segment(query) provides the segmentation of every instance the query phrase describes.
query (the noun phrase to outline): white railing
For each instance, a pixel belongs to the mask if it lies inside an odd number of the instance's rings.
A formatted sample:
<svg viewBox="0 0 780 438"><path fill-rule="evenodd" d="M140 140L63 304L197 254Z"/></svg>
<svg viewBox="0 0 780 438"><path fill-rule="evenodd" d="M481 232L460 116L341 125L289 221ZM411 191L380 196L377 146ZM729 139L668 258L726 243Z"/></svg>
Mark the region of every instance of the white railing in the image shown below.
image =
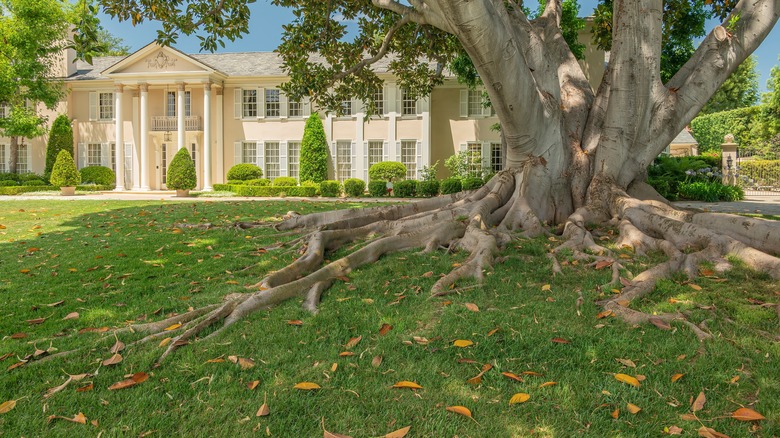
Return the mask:
<svg viewBox="0 0 780 438"><path fill-rule="evenodd" d="M153 116L151 120L151 131L176 131L177 129L178 120L176 116ZM203 130L200 116L185 116L185 131L199 131Z"/></svg>

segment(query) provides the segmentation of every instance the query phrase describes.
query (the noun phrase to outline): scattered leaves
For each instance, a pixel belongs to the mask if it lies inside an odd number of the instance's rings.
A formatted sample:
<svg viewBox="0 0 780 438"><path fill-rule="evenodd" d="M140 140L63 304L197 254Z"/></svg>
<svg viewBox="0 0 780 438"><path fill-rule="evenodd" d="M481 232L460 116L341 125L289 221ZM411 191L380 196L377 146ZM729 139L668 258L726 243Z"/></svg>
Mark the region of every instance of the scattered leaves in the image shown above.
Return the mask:
<svg viewBox="0 0 780 438"><path fill-rule="evenodd" d="M464 348L470 346L475 344L470 340L457 340L452 344L456 347Z"/></svg>
<svg viewBox="0 0 780 438"><path fill-rule="evenodd" d="M385 437L382 438L404 438L409 432L411 428L411 426L406 426L408 427L405 427L389 433L383 436Z"/></svg>
<svg viewBox="0 0 780 438"><path fill-rule="evenodd" d="M4 414L12 410L16 406L17 400L9 400L0 404L0 414Z"/></svg>
<svg viewBox="0 0 780 438"><path fill-rule="evenodd" d="M346 348L349 349L355 347L362 339L362 335L360 336L351 338L348 342L347 341Z"/></svg>
<svg viewBox="0 0 780 438"><path fill-rule="evenodd" d="M73 417L74 418L62 417L64 416L50 415L47 419L47 421L50 422L55 419L60 419L75 423L82 424L86 424L87 420L86 416L82 413L80 412Z"/></svg>
<svg viewBox="0 0 780 438"><path fill-rule="evenodd" d="M723 434L718 432L711 428L705 426L701 426L697 432L700 437L709 438L729 438L728 435Z"/></svg>
<svg viewBox="0 0 780 438"><path fill-rule="evenodd" d="M264 402L258 410L256 414L256 417L262 417L270 415L270 410L267 404L266 397L264 394Z"/></svg>
<svg viewBox="0 0 780 438"><path fill-rule="evenodd" d="M671 382L675 382L681 379L685 374L686 373L676 373L678 374L674 374L671 378Z"/></svg>
<svg viewBox="0 0 780 438"><path fill-rule="evenodd" d="M259 380L255 380L248 383L247 382L247 387L249 390L253 390L259 385L260 381Z"/></svg>
<svg viewBox="0 0 780 438"><path fill-rule="evenodd" d="M78 319L79 317L79 313L77 312L71 312L64 317L63 320L67 320Z"/></svg>
<svg viewBox="0 0 780 438"><path fill-rule="evenodd" d="M320 385L317 384L312 382L300 382L295 385L294 384L294 389L305 390L314 390L321 389Z"/></svg>
<svg viewBox="0 0 780 438"><path fill-rule="evenodd" d="M401 388L418 389L422 389L423 387L416 383L411 381L400 381L391 386L394 388Z"/></svg>
<svg viewBox="0 0 780 438"><path fill-rule="evenodd" d="M116 353L115 354L110 357L110 358L103 361L102 364L104 366L108 366L115 365L121 362L122 362L123 358L120 354Z"/></svg>
<svg viewBox="0 0 780 438"><path fill-rule="evenodd" d="M754 421L763 420L766 418L759 413L751 409L742 407L738 409L732 413L732 417L737 420L744 421Z"/></svg>
<svg viewBox="0 0 780 438"><path fill-rule="evenodd" d="M393 329L393 326L389 324L385 323L383 323L379 330L379 334L380 336L384 336L390 331Z"/></svg>
<svg viewBox="0 0 780 438"><path fill-rule="evenodd" d="M694 401L691 408L693 412L696 412L702 410L706 402L706 398L704 393L703 391L699 393L699 394Z"/></svg>
<svg viewBox="0 0 780 438"><path fill-rule="evenodd" d="M149 375L144 372L137 372L130 378L123 380L112 385L107 389L114 390L125 389L136 385L142 383L148 379Z"/></svg>
<svg viewBox="0 0 780 438"><path fill-rule="evenodd" d="M478 312L480 311L478 306L476 304L472 303L465 303L464 306L469 310L473 312Z"/></svg>
<svg viewBox="0 0 780 438"><path fill-rule="evenodd" d="M509 403L510 405L523 403L529 400L530 399L530 395L526 393L516 393L510 398Z"/></svg>
<svg viewBox="0 0 780 438"><path fill-rule="evenodd" d="M619 373L614 375L614 378L619 381L635 387L640 387L640 383L635 377L625 374L624 374Z"/></svg>
<svg viewBox="0 0 780 438"><path fill-rule="evenodd" d="M636 414L642 410L639 406L636 405L631 403L627 403L627 410L632 414Z"/></svg>
<svg viewBox="0 0 780 438"><path fill-rule="evenodd" d="M519 376L513 373L509 372L502 372L501 374L510 379L519 382L524 382L524 380Z"/></svg>
<svg viewBox="0 0 780 438"><path fill-rule="evenodd" d="M463 406L450 406L446 407L447 411L455 413L470 418L474 419L473 418L471 411L467 408Z"/></svg>
<svg viewBox="0 0 780 438"><path fill-rule="evenodd" d="M255 362L253 360L245 358L238 358L238 363L243 370L250 369L254 367L255 366Z"/></svg>

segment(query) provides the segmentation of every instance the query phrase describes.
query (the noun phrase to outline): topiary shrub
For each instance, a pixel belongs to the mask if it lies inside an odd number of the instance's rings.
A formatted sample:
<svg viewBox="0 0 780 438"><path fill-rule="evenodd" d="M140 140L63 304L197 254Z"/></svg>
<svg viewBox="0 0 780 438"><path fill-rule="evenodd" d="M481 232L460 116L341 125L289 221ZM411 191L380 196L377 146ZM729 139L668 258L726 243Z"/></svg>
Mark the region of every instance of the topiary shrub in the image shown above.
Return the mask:
<svg viewBox="0 0 780 438"><path fill-rule="evenodd" d="M230 168L226 176L228 181L243 181L257 179L261 178L263 175L262 171L257 165L249 163L240 163L242 164L237 164Z"/></svg>
<svg viewBox="0 0 780 438"><path fill-rule="evenodd" d="M407 170L406 166L400 162L392 161L383 162L377 163L371 166L369 170L369 180L378 180L393 181L405 177Z"/></svg>
<svg viewBox="0 0 780 438"><path fill-rule="evenodd" d="M321 119L317 113L312 113L306 122L304 129L304 133L300 148L300 155L299 160L300 174L299 176L301 181L311 181L319 183L327 179L328 171L328 144Z"/></svg>
<svg viewBox="0 0 780 438"><path fill-rule="evenodd" d="M284 186L289 187L298 185L298 182L296 178L292 177L278 177L273 180L273 186Z"/></svg>
<svg viewBox="0 0 780 438"><path fill-rule="evenodd" d="M469 177L462 180L462 190L466 191L469 190L474 190L479 188L484 185L482 178L473 177Z"/></svg>
<svg viewBox="0 0 780 438"><path fill-rule="evenodd" d="M48 184L44 181L39 179L34 179L36 180L28 180L21 184L24 186L44 186Z"/></svg>
<svg viewBox="0 0 780 438"><path fill-rule="evenodd" d="M320 190L321 196L326 197L338 197L341 192L341 185L338 181L332 180L325 180L320 183Z"/></svg>
<svg viewBox="0 0 780 438"><path fill-rule="evenodd" d="M441 181L441 194L451 194L456 193L462 191L462 184L460 179L456 178L448 178Z"/></svg>
<svg viewBox="0 0 780 438"><path fill-rule="evenodd" d="M314 188L315 190L315 194L318 195L320 194L320 184L313 181L308 180L300 182L300 187Z"/></svg>
<svg viewBox="0 0 780 438"><path fill-rule="evenodd" d="M417 184L417 196L430 197L436 196L439 194L440 184L439 180L427 180L423 181L419 181Z"/></svg>
<svg viewBox="0 0 780 438"><path fill-rule="evenodd" d="M181 148L175 155L167 171L167 178L166 185L169 189L180 190L191 190L195 188L197 181L195 165L191 158L187 148Z"/></svg>
<svg viewBox="0 0 780 438"><path fill-rule="evenodd" d="M387 185L387 181L381 180L371 180L368 184L368 192L371 197L383 197L388 195Z"/></svg>
<svg viewBox="0 0 780 438"><path fill-rule="evenodd" d="M417 180L405 180L394 183L393 192L394 196L407 198L414 197L416 193L417 187Z"/></svg>
<svg viewBox="0 0 780 438"><path fill-rule="evenodd" d="M61 150L58 154L52 170L50 181L53 186L62 187L74 187L81 182L81 177L74 160L69 152L65 150Z"/></svg>
<svg viewBox="0 0 780 438"><path fill-rule="evenodd" d="M71 121L68 116L63 114L58 116L52 124L47 144L46 157L44 176L49 179L58 155L61 150L65 150L73 156L74 152L73 132L71 125Z"/></svg>
<svg viewBox="0 0 780 438"><path fill-rule="evenodd" d="M243 181L237 181L229 182L230 184L239 185L260 186L262 187L267 186L271 186L272 182L268 179L264 178L257 178L259 179L254 179Z"/></svg>
<svg viewBox="0 0 780 438"><path fill-rule="evenodd" d="M82 183L86 184L107 185L115 185L116 181L116 176L113 170L107 167L101 166L89 166L81 169Z"/></svg>
<svg viewBox="0 0 780 438"><path fill-rule="evenodd" d="M360 179L355 178L351 178L345 180L343 184L344 192L349 196L354 197L358 197L363 195L365 191L366 185L364 181Z"/></svg>

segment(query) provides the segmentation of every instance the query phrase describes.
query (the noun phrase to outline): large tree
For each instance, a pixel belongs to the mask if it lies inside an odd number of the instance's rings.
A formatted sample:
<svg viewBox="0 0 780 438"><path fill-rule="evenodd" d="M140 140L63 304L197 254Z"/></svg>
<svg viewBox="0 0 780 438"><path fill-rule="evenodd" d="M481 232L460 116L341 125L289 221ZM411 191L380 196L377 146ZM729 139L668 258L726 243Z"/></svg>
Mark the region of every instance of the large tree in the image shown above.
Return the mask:
<svg viewBox="0 0 780 438"><path fill-rule="evenodd" d="M416 247L431 251L444 246L470 251L468 260L445 275L432 287L435 295L445 294L458 279L481 276L495 261L497 250L520 232L529 237L557 230L563 242L550 257L555 271L560 269L555 255L565 248L577 257L611 261L615 282L620 278L621 263L593 239L588 224L611 223L621 232L618 244L640 251L662 250L669 259L633 277L619 296L600 304L631 323L685 318L678 314L648 315L630 308L630 302L651 292L657 280L680 271L694 277L699 262L712 261L718 269L728 268L727 256L736 256L753 268L780 279L780 231L779 223L720 214L681 212L668 205L645 182L646 168L695 115L735 69L754 51L779 19L780 0L705 1L615 0L610 10L611 59L597 92L592 90L561 31L562 1L549 1L537 17L531 20L518 0L272 0L275 4L294 8L295 20L286 26L279 51L292 80L283 88L295 97L310 95L322 107L338 109L338 103L355 94L371 107L372 91L382 83L370 66L383 57L393 57L390 67L402 85L423 96L441 81L443 67L464 51L470 58L496 111L507 148L507 167L480 190L401 205L298 216L292 214L276 226L279 230L304 229L311 231L301 241L304 255L286 268L269 274L256 285L261 291L233 295L227 302L136 329L158 332L174 321L186 323L163 357L213 323L227 327L251 313L294 297L303 297L306 307L315 311L322 292L340 276L387 253ZM180 2L121 0L100 0L108 12L137 23L150 18L164 21L161 42L172 41L179 34L200 33L207 50L223 37L233 38L247 30L247 0L191 0L182 8ZM712 8L723 19L695 49L686 50L686 60L664 81L661 60L679 53L664 53L677 29L665 17L691 6ZM361 239L369 242L340 259L326 264L326 253ZM356 21L358 31L349 33L343 19ZM689 324L700 337L709 336L703 328ZM311 62L318 52L326 62Z"/></svg>

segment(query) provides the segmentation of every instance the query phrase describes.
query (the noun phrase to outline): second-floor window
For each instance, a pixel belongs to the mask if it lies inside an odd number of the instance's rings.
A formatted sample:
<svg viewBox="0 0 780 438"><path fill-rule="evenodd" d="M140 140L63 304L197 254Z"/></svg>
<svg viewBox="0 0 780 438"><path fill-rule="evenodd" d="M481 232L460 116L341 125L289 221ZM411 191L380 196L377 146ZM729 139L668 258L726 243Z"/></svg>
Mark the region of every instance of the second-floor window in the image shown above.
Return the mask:
<svg viewBox="0 0 780 438"><path fill-rule="evenodd" d="M384 100L384 90L382 87L378 87L373 94L373 102L375 107L376 115L381 116L385 113Z"/></svg>
<svg viewBox="0 0 780 438"><path fill-rule="evenodd" d="M241 95L242 93L242 117L246 118L253 117L257 117L258 113L257 90L255 89L243 89Z"/></svg>
<svg viewBox="0 0 780 438"><path fill-rule="evenodd" d="M303 117L303 106L301 101L288 100L288 117Z"/></svg>
<svg viewBox="0 0 780 438"><path fill-rule="evenodd" d="M0 103L0 118L6 118L9 116L10 112L10 106L6 103Z"/></svg>
<svg viewBox="0 0 780 438"><path fill-rule="evenodd" d="M280 89L265 89L265 117L280 117Z"/></svg>
<svg viewBox="0 0 780 438"><path fill-rule="evenodd" d="M114 117L114 94L111 92L102 92L98 94L98 112L99 120L112 120Z"/></svg>
<svg viewBox="0 0 780 438"><path fill-rule="evenodd" d="M177 102L177 92L167 92L166 113L167 117L173 117L177 116L177 110L176 112ZM184 96L185 116L191 116L191 91L185 91Z"/></svg>
<svg viewBox="0 0 780 438"><path fill-rule="evenodd" d="M415 96L413 96L411 92L404 88L402 91L402 102L401 115L417 115L417 100Z"/></svg>

